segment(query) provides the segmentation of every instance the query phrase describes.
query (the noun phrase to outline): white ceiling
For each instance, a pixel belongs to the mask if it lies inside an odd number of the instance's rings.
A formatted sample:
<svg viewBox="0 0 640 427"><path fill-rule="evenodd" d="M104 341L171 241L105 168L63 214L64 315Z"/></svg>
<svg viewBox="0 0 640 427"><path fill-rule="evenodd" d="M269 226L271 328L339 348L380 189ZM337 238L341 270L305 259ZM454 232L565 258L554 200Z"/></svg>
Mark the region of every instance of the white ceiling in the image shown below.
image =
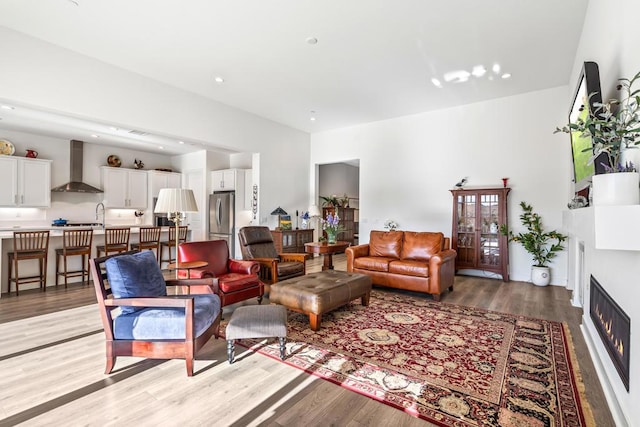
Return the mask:
<svg viewBox="0 0 640 427"><path fill-rule="evenodd" d="M568 84L588 0L315 0L228 0L1 0L0 5L0 25L154 79L310 133L554 87ZM445 73L461 70L469 71L482 64L488 73L461 83L445 83ZM0 127L11 127L11 118L2 110ZM442 89L433 85L433 77L444 83ZM502 67L498 74L491 70L496 62ZM222 76L226 82L218 85L213 77ZM314 46L306 41L310 36L319 40ZM502 73L511 73L511 79L501 79ZM184 150L196 149L198 142Z"/></svg>

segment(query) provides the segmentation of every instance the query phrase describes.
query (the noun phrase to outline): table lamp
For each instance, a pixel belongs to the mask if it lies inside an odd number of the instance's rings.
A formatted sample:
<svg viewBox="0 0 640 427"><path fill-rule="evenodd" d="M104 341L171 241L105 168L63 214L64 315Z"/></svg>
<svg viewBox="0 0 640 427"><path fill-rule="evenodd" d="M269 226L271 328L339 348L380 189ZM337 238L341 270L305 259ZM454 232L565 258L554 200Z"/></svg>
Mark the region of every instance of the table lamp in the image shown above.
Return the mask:
<svg viewBox="0 0 640 427"><path fill-rule="evenodd" d="M199 212L192 189L170 188L165 188L160 190L155 208L153 213L167 213L168 219L174 221L175 225L176 272L176 278L178 278L179 258L178 246L179 244L179 223L186 218L186 213L195 212Z"/></svg>
<svg viewBox="0 0 640 427"><path fill-rule="evenodd" d="M277 207L274 211L271 212L271 215L277 215L278 217L278 225L277 229L281 229L281 216L284 215L288 215L286 211L284 211L281 207Z"/></svg>

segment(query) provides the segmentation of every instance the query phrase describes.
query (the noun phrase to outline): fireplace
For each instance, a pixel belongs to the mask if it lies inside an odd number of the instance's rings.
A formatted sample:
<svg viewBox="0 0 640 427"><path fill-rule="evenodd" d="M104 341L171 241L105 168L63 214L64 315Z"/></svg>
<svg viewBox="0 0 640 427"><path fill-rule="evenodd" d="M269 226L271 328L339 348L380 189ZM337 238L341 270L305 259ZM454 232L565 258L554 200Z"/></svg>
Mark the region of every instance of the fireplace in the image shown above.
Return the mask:
<svg viewBox="0 0 640 427"><path fill-rule="evenodd" d="M606 349L612 360L614 365L624 384L628 392L629 390L630 352L630 318L602 287L592 275L590 281L590 316L593 321Z"/></svg>

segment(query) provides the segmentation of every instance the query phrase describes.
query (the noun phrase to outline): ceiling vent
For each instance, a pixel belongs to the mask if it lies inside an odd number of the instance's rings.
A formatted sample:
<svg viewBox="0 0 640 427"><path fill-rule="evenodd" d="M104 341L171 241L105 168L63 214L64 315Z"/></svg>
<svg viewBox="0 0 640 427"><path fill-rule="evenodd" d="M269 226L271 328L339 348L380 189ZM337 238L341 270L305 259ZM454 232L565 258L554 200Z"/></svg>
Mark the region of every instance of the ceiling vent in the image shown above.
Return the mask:
<svg viewBox="0 0 640 427"><path fill-rule="evenodd" d="M135 130L130 130L128 133L133 135L144 136L148 135L148 133L143 131Z"/></svg>

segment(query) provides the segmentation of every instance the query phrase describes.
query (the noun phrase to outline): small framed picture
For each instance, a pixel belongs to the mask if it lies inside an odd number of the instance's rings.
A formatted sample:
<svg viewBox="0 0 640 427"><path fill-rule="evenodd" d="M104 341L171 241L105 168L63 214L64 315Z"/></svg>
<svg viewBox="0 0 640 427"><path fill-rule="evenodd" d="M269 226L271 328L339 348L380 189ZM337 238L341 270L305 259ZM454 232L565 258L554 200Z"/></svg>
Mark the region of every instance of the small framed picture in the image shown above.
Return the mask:
<svg viewBox="0 0 640 427"><path fill-rule="evenodd" d="M279 218L279 227L283 230L291 230L292 228L291 216L289 215L280 215Z"/></svg>

